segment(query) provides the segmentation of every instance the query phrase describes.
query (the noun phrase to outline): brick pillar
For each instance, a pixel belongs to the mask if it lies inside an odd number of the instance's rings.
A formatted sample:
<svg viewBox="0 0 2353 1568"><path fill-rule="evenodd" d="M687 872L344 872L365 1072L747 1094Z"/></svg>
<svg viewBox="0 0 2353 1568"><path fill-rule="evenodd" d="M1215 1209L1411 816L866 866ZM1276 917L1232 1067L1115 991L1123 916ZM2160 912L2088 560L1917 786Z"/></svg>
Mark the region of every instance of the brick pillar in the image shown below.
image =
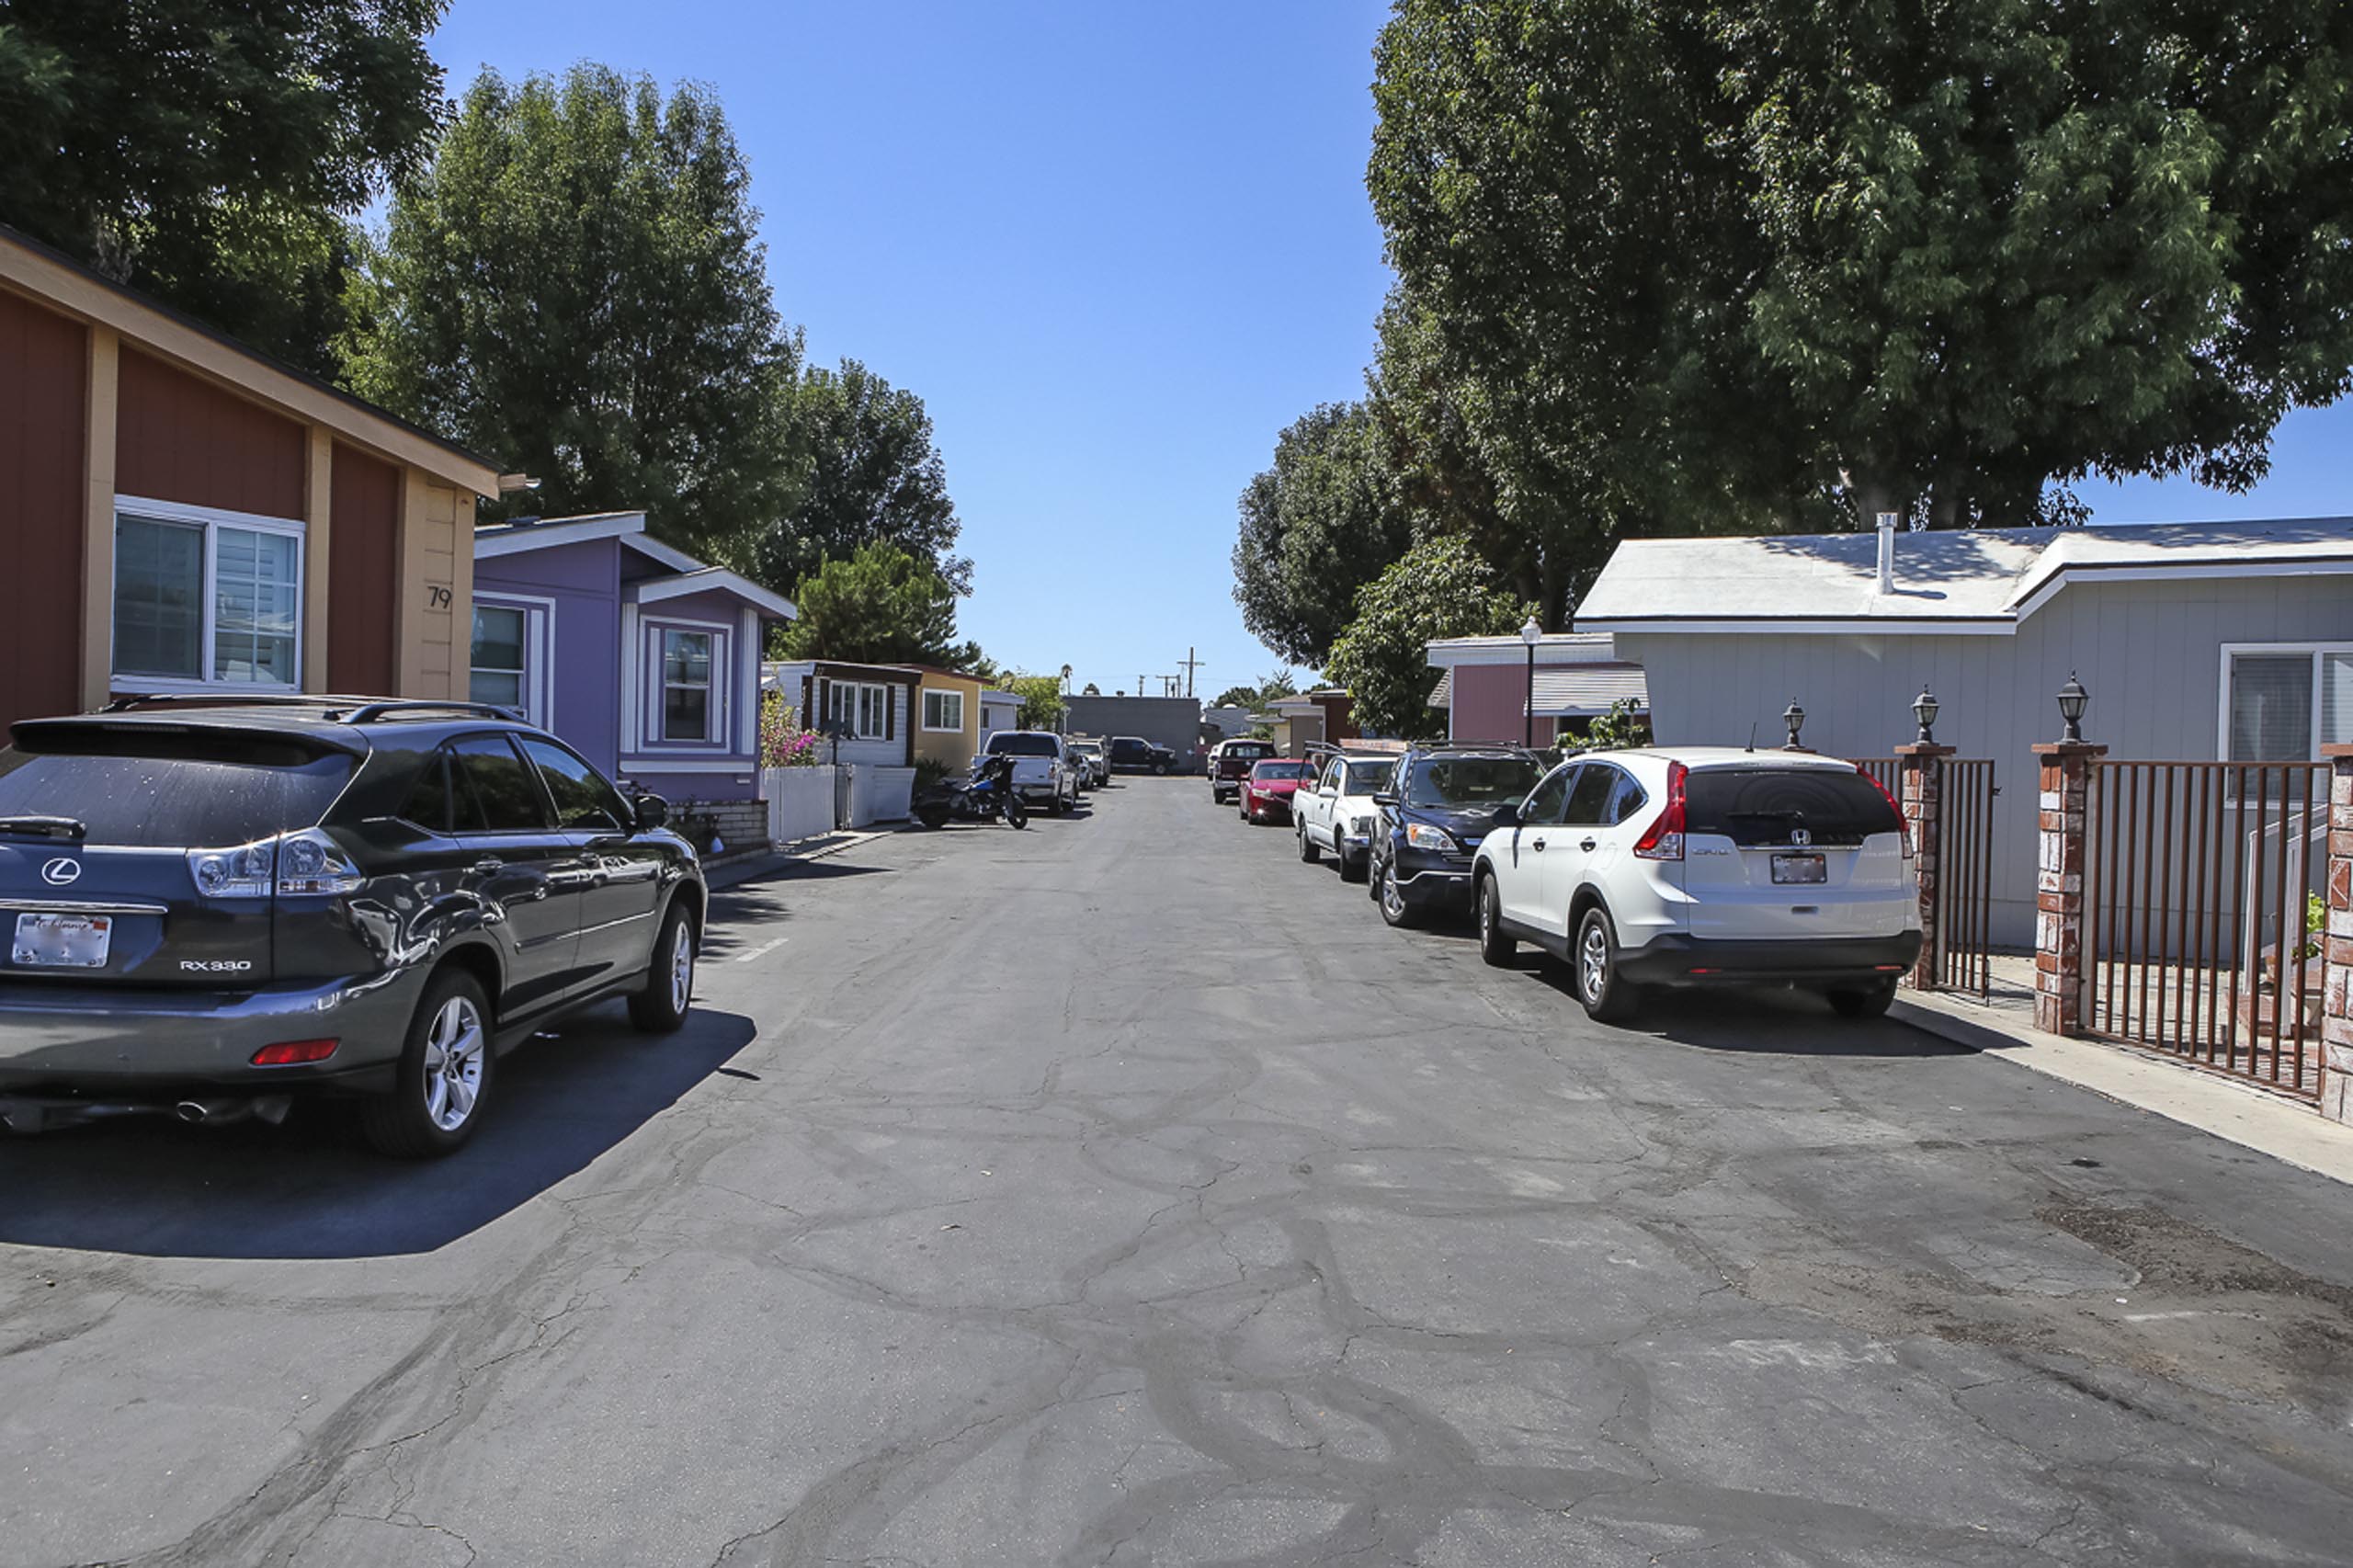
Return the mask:
<svg viewBox="0 0 2353 1568"><path fill-rule="evenodd" d="M1941 934L1938 927L1937 900L1941 864L1940 812L1943 759L1955 754L1956 748L1940 744L1917 743L1895 747L1900 777L1899 802L1915 846L1922 945L1909 979L1915 989L1935 990L1941 954Z"/></svg>
<svg viewBox="0 0 2353 1568"><path fill-rule="evenodd" d="M2324 958L2321 1098L2322 1113L2335 1120L2353 1122L2353 996L2347 994L2353 987L2353 745L2333 744L2322 746L2322 756L2332 767L2325 889L2326 915L2323 943Z"/></svg>
<svg viewBox="0 0 2353 1568"><path fill-rule="evenodd" d="M2079 742L2037 744L2032 749L2039 760L2039 854L2035 1026L2045 1032L2071 1036L2081 1032L2087 962L2082 946L2087 828L2087 793L2091 762L2106 753L2106 747Z"/></svg>

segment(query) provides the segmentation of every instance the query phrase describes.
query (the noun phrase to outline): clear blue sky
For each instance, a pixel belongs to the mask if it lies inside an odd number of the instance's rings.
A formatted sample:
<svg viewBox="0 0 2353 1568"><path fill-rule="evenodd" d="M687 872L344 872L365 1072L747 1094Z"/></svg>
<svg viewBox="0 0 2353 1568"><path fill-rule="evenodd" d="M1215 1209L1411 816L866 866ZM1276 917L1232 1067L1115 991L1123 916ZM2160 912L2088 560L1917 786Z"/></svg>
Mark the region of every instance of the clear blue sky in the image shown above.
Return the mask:
<svg viewBox="0 0 2353 1568"><path fill-rule="evenodd" d="M926 400L977 573L960 626L1001 662L1132 691L1138 675L1174 674L1188 645L1199 647L1204 697L1279 665L1243 628L1230 593L1235 498L1287 423L1316 403L1357 396L1387 277L1361 177L1372 123L1370 52L1385 0L1164 6L845 0L455 0L434 45L455 97L485 64L512 76L588 60L716 88L750 163L779 310L806 329L813 359L854 357ZM2208 493L2183 482L2085 487L2099 521L2347 513L2343 460L2353 407L2293 415L2279 434L2273 478L2246 497Z"/></svg>

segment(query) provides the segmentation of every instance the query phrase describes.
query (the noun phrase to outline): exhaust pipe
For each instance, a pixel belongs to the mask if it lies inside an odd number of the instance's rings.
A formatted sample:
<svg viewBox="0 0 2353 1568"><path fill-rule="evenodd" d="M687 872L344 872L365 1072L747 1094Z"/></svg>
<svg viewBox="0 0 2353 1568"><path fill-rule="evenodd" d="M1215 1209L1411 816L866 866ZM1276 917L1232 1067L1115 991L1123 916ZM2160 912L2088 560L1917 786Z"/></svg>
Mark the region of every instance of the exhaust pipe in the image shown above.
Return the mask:
<svg viewBox="0 0 2353 1568"><path fill-rule="evenodd" d="M227 1098L181 1100L175 1108L175 1114L185 1123L192 1125L218 1125L239 1120L252 1114L254 1108L251 1101Z"/></svg>

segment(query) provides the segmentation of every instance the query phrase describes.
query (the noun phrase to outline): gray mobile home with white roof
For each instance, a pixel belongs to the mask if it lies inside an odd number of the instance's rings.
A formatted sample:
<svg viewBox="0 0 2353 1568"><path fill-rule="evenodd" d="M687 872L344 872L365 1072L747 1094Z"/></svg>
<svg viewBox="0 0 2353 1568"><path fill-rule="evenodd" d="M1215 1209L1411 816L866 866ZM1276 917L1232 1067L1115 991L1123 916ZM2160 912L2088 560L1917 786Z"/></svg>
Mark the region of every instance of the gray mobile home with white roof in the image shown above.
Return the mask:
<svg viewBox="0 0 2353 1568"><path fill-rule="evenodd" d="M1805 710L1802 743L1819 752L1851 757L1883 756L1915 736L1910 705L1925 686L1940 700L1935 739L1996 764L1992 937L2001 946L2030 947L2034 930L2037 803L2031 745L2060 734L2055 692L2075 673L2091 694L2083 733L2119 759L2279 761L2316 759L2321 743L2353 740L2353 518L2219 523L1639 540L1621 543L1574 615L1577 631L1610 632L1618 657L1642 665L1660 743L1781 745L1783 711L1793 700Z"/></svg>

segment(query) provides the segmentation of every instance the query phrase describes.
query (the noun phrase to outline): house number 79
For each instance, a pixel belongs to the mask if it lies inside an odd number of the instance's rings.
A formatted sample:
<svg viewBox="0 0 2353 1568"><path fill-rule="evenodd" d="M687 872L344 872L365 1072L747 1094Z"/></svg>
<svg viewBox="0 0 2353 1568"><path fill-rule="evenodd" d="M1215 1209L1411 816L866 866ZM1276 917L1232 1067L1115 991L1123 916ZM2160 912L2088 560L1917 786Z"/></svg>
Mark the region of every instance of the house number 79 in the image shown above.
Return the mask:
<svg viewBox="0 0 2353 1568"><path fill-rule="evenodd" d="M452 591L449 586L428 585L428 608L436 611L450 609L452 603Z"/></svg>

